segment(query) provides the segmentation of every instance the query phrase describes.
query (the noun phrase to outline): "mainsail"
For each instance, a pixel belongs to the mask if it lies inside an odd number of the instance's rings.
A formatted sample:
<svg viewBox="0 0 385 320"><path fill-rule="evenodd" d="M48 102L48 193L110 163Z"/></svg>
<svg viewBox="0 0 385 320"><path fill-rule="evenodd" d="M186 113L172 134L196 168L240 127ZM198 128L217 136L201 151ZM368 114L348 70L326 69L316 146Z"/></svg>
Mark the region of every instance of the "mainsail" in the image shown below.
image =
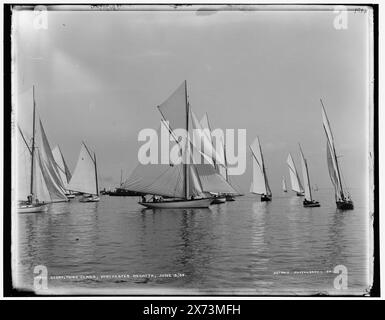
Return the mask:
<svg viewBox="0 0 385 320"><path fill-rule="evenodd" d="M96 167L96 163L95 156L92 156L90 152L84 143L82 143L80 152L78 160L74 171L68 187L69 190L93 195L98 195L97 174Z"/></svg>
<svg viewBox="0 0 385 320"><path fill-rule="evenodd" d="M290 178L291 182L292 190L298 192L298 193L302 193L303 192L303 188L299 177L293 160L291 155L290 152L287 159L287 163L289 168Z"/></svg>
<svg viewBox="0 0 385 320"><path fill-rule="evenodd" d="M334 140L329 121L321 99L321 106L324 130L327 138L327 147L326 145L327 153L327 161L329 173L330 177L335 189L335 194L336 200L344 200L345 198L344 192L343 190L339 167L335 149L334 144Z"/></svg>
<svg viewBox="0 0 385 320"><path fill-rule="evenodd" d="M252 152L253 172L253 179L251 185L251 192L254 193L264 195L271 195L271 191L268 183L262 152L258 136L250 146L251 154Z"/></svg>
<svg viewBox="0 0 385 320"><path fill-rule="evenodd" d="M309 201L313 201L312 197L310 184L310 180L308 170L307 162L302 151L301 146L300 149L301 160L303 179L304 183L305 199Z"/></svg>

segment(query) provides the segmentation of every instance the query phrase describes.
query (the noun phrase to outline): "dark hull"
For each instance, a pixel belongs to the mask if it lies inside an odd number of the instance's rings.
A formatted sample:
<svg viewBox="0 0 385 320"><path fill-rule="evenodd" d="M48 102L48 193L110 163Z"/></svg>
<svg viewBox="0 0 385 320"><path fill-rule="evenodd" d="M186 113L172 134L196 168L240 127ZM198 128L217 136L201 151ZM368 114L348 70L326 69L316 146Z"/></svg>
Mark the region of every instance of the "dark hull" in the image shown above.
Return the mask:
<svg viewBox="0 0 385 320"><path fill-rule="evenodd" d="M351 201L337 201L336 204L338 209L343 210L353 210L354 208L353 202Z"/></svg>
<svg viewBox="0 0 385 320"><path fill-rule="evenodd" d="M320 203L317 201L305 201L307 200L303 201L303 206L306 207L320 207Z"/></svg>
<svg viewBox="0 0 385 320"><path fill-rule="evenodd" d="M300 197L304 196L304 193L297 192L296 194L299 198Z"/></svg>
<svg viewBox="0 0 385 320"><path fill-rule="evenodd" d="M261 202L265 202L273 200L272 199L272 197L267 195L261 195Z"/></svg>
<svg viewBox="0 0 385 320"><path fill-rule="evenodd" d="M226 197L222 196L224 197L216 197L212 200L211 204L221 204L226 202Z"/></svg>
<svg viewBox="0 0 385 320"><path fill-rule="evenodd" d="M136 192L127 190L120 188L118 188L114 191L112 191L108 193L110 196L141 196L144 194Z"/></svg>
<svg viewBox="0 0 385 320"><path fill-rule="evenodd" d="M230 195L226 195L226 201L235 201L235 200L234 196Z"/></svg>

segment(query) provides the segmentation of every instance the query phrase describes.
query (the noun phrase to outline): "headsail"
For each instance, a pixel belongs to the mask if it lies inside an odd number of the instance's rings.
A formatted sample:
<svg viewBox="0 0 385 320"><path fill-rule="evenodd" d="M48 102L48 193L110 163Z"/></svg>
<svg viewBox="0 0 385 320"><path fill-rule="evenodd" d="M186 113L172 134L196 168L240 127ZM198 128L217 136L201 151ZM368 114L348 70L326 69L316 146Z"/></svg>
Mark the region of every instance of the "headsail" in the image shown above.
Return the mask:
<svg viewBox="0 0 385 320"><path fill-rule="evenodd" d="M254 141L250 146L251 151L252 155L253 169L253 178L251 186L251 192L258 194L271 195L271 191L268 183L266 173L262 152L260 144L258 137L256 137Z"/></svg>
<svg viewBox="0 0 385 320"><path fill-rule="evenodd" d="M303 192L303 188L299 177L293 160L291 155L290 152L287 159L287 162L289 169L290 178L291 182L292 190L296 192L301 193Z"/></svg>
<svg viewBox="0 0 385 320"><path fill-rule="evenodd" d="M308 171L307 162L303 154L301 147L300 148L301 161L303 178L304 183L305 199L309 201L313 201L311 191L310 180Z"/></svg>
<svg viewBox="0 0 385 320"><path fill-rule="evenodd" d="M70 191L75 191L84 193L89 194L97 195L98 191L96 171L96 165L94 157L91 154L84 143L82 143L80 152L78 160L74 171L68 187Z"/></svg>
<svg viewBox="0 0 385 320"><path fill-rule="evenodd" d="M71 175L66 164L65 163L64 158L59 147L57 146L52 150L52 154L54 158L58 171L60 177L63 183L64 189L68 190L68 184L71 178Z"/></svg>

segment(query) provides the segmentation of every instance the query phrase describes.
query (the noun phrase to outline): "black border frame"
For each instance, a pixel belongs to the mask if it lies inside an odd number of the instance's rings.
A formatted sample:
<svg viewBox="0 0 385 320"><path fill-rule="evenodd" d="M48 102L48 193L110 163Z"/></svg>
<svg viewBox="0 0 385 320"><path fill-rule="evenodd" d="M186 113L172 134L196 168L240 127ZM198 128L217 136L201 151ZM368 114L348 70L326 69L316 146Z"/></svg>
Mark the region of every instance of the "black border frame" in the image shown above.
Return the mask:
<svg viewBox="0 0 385 320"><path fill-rule="evenodd" d="M3 181L3 292L5 297L50 297L52 296L36 295L34 292L15 289L12 284L11 255L11 227L12 223L11 212L11 129L12 126L11 119L12 106L11 101L11 25L12 8L19 6L35 6L39 5L50 6L58 6L62 5L75 6L105 6L122 5L129 6L140 5L171 6L175 7L193 5L216 6L230 6L230 3L218 3L214 4L202 3L196 3L192 4L184 3L177 4L173 3L162 4L140 3L113 3L109 4L91 3L67 3L63 4L15 3L3 3L3 39L4 43L3 54L3 66L4 70L3 77L3 91L4 95L3 108L3 154L4 158L3 167L3 172L4 176ZM369 293L369 297L380 297L380 245L379 210L379 144L378 133L379 123L378 112L379 108L378 91L379 76L378 63L378 56L379 50L378 43L379 33L378 35L379 4L359 3L320 3L292 3L287 5L333 5L356 6L367 6L372 8L373 12L373 73L374 77L373 94L373 131L374 137L373 141L374 163L374 184L373 241L374 239L373 254L374 259L373 270L373 285ZM339 295L335 296L311 295L299 295L295 296L289 295L197 295L173 295L169 294L161 295L157 294L127 295L118 295L109 295L109 297L147 297L151 296L168 297L226 297L230 296L235 297L253 298L258 297L303 297L308 298L321 296L331 298L338 297L359 298L364 296ZM97 297L105 295L57 295L55 297ZM232 5L239 6L251 6L269 4L265 3L252 4L248 3L238 3ZM218 303L214 299L213 305ZM271 4L279 6L284 4ZM198 303L203 301L196 300L195 302ZM165 306L168 301L164 301Z"/></svg>

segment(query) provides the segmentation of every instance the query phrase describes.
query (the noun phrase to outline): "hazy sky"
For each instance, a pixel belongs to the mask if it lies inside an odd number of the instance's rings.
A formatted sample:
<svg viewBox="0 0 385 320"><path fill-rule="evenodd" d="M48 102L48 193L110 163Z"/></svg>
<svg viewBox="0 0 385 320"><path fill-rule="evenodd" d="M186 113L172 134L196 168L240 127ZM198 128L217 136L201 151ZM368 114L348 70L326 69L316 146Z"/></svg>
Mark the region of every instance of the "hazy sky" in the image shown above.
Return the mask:
<svg viewBox="0 0 385 320"><path fill-rule="evenodd" d="M127 176L137 163L137 133L144 128L158 128L160 115L156 107L186 79L188 83L191 106L199 118L207 111L213 128L246 128L248 145L259 135L272 191L279 192L283 175L289 178L286 159L289 150L300 169L298 143L299 141L308 160L311 180L320 187L331 187L326 161L326 140L323 130L319 98L323 98L334 134L345 181L352 187L361 187L367 182L368 168L369 52L369 14L361 12L348 12L348 29L336 30L333 24L336 14L331 11L226 11L217 12L169 11L49 11L48 16L48 28L36 30L33 26L34 12L17 12L14 16L14 35L17 94L22 95L35 85L37 106L52 148L59 144L70 169L74 170L82 139L97 153L100 187L108 187L119 184L121 168ZM248 191L251 177L251 156L248 152L246 174L232 178L244 191ZM18 115L28 118L30 106L22 105Z"/></svg>

